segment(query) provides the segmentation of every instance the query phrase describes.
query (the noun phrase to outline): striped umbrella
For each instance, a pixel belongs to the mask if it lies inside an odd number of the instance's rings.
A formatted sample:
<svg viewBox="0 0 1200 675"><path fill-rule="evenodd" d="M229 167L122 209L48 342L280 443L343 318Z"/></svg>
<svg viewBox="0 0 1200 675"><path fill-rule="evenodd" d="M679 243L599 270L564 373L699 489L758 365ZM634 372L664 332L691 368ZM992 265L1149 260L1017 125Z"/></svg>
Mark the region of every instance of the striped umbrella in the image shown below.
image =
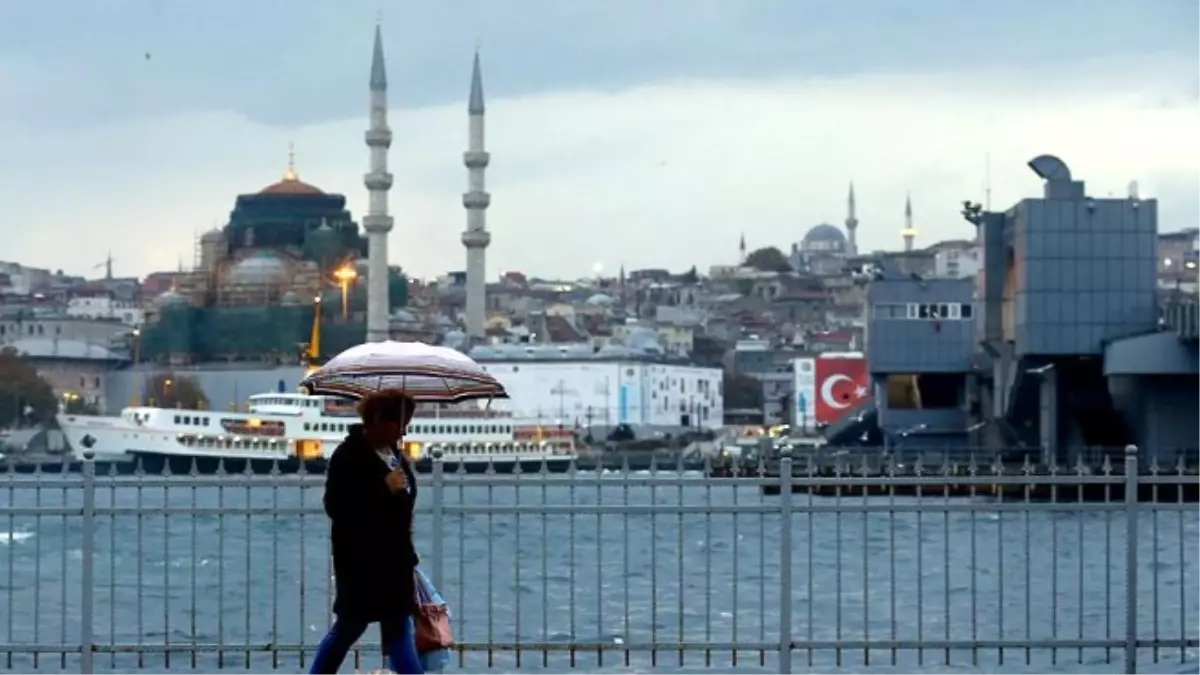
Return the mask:
<svg viewBox="0 0 1200 675"><path fill-rule="evenodd" d="M327 395L358 399L380 391L391 390L399 391L419 402L452 403L475 399L509 398L504 386L474 360L454 349L415 342L382 341L363 344L347 349L304 378L300 385L302 391L312 395Z"/></svg>

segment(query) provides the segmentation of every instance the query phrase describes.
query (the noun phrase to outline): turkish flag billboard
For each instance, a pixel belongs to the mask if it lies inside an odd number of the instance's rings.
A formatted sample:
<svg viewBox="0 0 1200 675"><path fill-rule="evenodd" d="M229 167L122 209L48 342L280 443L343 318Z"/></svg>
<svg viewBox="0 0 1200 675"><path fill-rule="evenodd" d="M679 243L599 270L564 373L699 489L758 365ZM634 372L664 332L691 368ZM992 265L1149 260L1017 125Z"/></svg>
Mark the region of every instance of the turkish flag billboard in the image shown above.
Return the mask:
<svg viewBox="0 0 1200 675"><path fill-rule="evenodd" d="M847 356L822 356L816 359L815 370L816 389L815 416L817 423L829 424L838 420L851 408L869 396L870 386L867 359L861 355Z"/></svg>

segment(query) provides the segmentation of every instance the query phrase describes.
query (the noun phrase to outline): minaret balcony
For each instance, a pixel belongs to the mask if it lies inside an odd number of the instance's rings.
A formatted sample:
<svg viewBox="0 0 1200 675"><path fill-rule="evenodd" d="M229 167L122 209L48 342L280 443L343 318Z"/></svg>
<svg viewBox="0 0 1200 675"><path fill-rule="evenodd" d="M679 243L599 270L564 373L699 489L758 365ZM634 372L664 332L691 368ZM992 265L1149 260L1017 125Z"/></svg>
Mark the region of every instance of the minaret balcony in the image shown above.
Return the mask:
<svg viewBox="0 0 1200 675"><path fill-rule="evenodd" d="M490 244L491 236L489 232L482 230L470 230L463 232L461 240L464 246L468 248L485 248Z"/></svg>
<svg viewBox="0 0 1200 675"><path fill-rule="evenodd" d="M371 147L380 147L389 148L392 142L392 132L387 128L378 129L374 128L367 130L364 135L366 144Z"/></svg>
<svg viewBox="0 0 1200 675"><path fill-rule="evenodd" d="M487 167L490 162L490 153L483 151L468 151L463 154L464 165L470 169L482 169Z"/></svg>
<svg viewBox="0 0 1200 675"><path fill-rule="evenodd" d="M364 175L364 184L367 189L373 191L389 191L393 184L393 175L387 172L381 171L373 171Z"/></svg>
<svg viewBox="0 0 1200 675"><path fill-rule="evenodd" d="M367 215L362 218L362 224L364 229L369 233L389 233L393 228L394 220L391 216L383 215Z"/></svg>
<svg viewBox="0 0 1200 675"><path fill-rule="evenodd" d="M490 203L490 194L485 191L472 191L463 194L463 204L466 209L485 209L489 207Z"/></svg>

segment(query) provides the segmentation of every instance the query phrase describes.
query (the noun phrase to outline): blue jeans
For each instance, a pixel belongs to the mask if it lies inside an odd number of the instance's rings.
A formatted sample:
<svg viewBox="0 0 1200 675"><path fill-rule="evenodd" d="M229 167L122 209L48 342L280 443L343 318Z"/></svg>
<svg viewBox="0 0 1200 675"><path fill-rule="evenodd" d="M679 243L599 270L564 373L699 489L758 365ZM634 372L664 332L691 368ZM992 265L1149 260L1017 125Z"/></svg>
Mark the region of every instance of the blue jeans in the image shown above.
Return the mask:
<svg viewBox="0 0 1200 675"><path fill-rule="evenodd" d="M326 636L319 644L309 672L313 674L332 674L337 673L349 651L367 629L368 623L338 618ZM411 618L406 617L402 620L380 622L381 640L388 658L391 670L396 673L408 675L423 675L424 671L416 647Z"/></svg>

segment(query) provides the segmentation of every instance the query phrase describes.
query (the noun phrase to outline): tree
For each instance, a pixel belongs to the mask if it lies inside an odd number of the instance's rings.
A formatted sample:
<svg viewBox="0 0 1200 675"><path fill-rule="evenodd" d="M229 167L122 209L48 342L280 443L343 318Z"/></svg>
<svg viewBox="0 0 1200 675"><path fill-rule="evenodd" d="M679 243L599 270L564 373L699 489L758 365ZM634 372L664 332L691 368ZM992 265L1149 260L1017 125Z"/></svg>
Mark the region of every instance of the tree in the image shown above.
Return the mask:
<svg viewBox="0 0 1200 675"><path fill-rule="evenodd" d="M194 377L177 375L173 373L159 373L147 379L144 388L142 404L166 408L178 408L198 410L207 408L209 402L199 383Z"/></svg>
<svg viewBox="0 0 1200 675"><path fill-rule="evenodd" d="M4 428L52 421L58 409L58 402L51 386L38 373L32 363L10 347L4 347L0 352L0 428Z"/></svg>
<svg viewBox="0 0 1200 675"><path fill-rule="evenodd" d="M788 259L778 248L771 246L757 249L748 255L745 264L761 271L772 272L786 272L792 269Z"/></svg>
<svg viewBox="0 0 1200 675"><path fill-rule="evenodd" d="M101 414L96 404L85 400L81 397L76 395L68 397L64 395L62 411L67 414L84 415L93 416Z"/></svg>

